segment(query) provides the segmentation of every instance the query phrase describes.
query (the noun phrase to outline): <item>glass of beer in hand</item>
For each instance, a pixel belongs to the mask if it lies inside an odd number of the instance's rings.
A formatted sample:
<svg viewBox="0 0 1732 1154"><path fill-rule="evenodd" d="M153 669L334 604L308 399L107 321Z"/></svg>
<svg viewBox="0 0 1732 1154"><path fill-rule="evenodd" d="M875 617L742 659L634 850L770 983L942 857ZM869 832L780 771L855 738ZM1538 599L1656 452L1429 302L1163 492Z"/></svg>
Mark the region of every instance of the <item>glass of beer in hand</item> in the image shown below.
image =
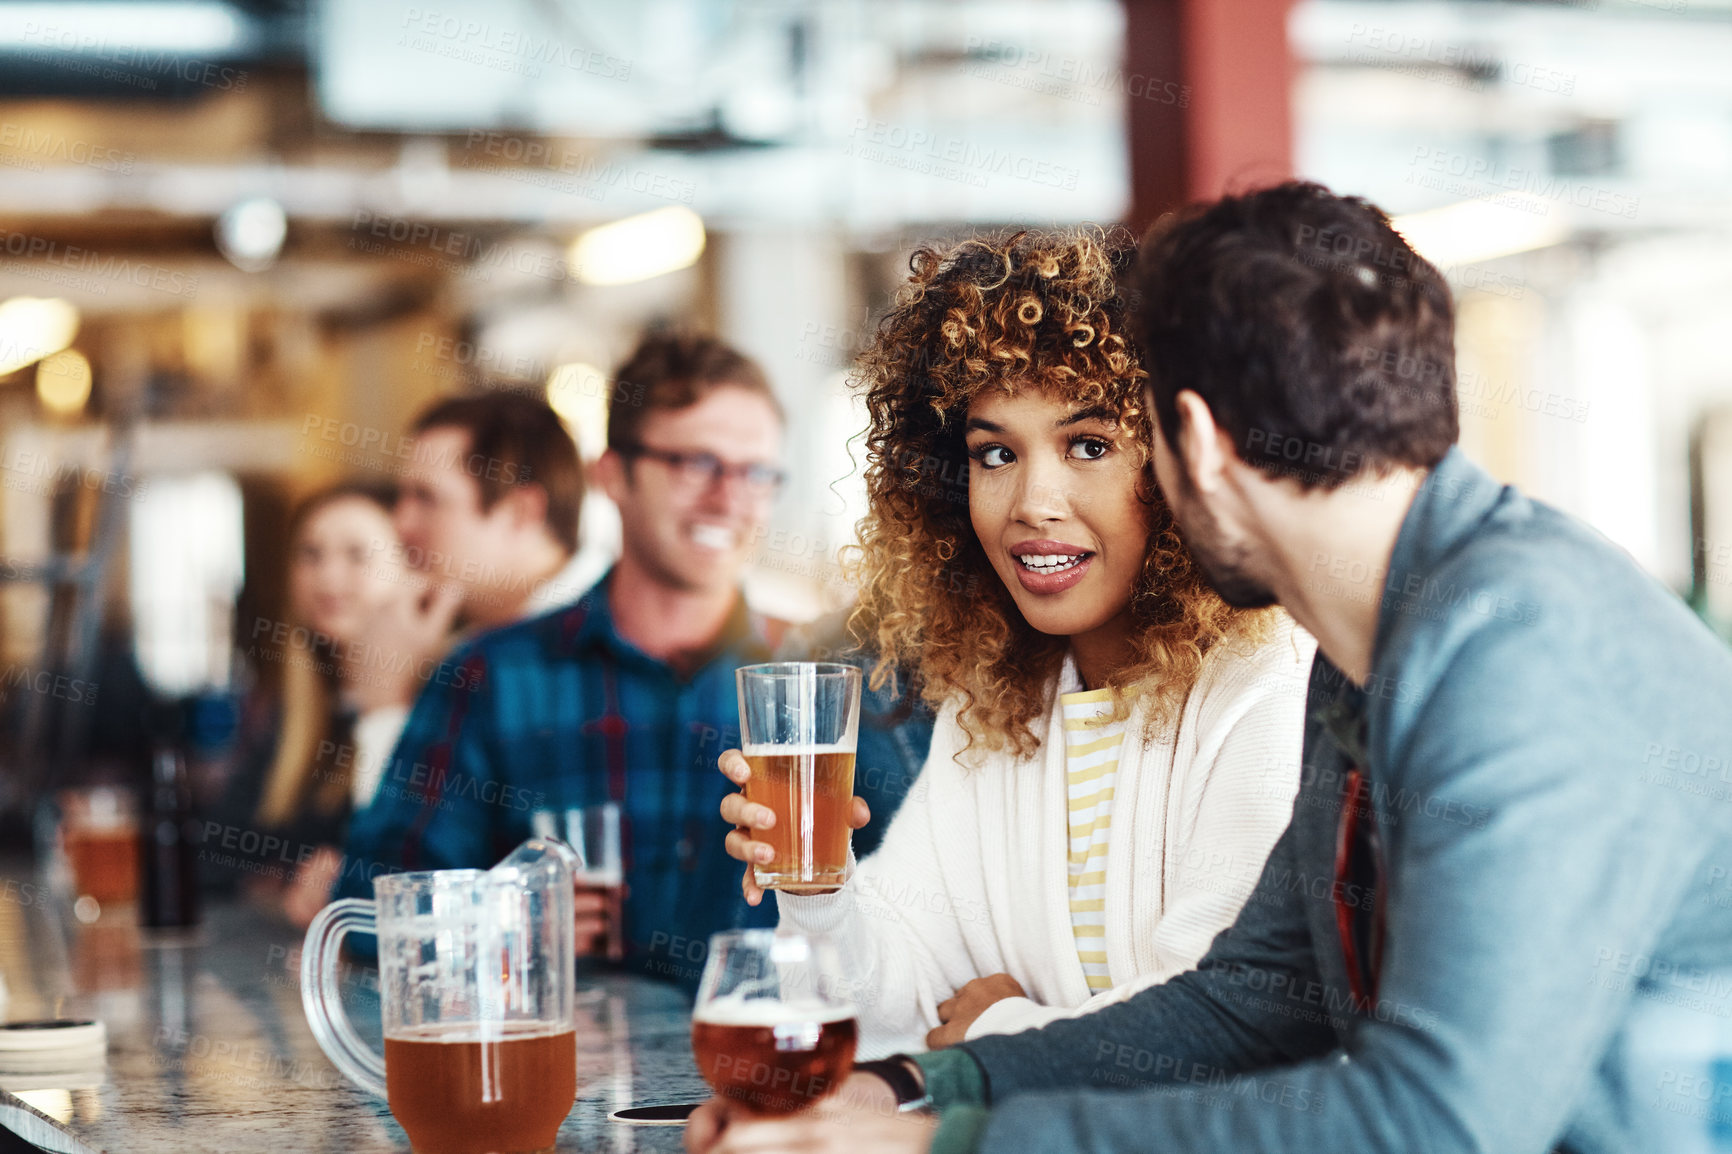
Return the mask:
<svg viewBox="0 0 1732 1154"><path fill-rule="evenodd" d="M702 1075L715 1092L760 1115L786 1115L812 1104L838 1088L851 1072L857 1039L856 1013L835 948L825 939L766 929L721 932L712 937L694 1009L692 1049Z"/></svg>
<svg viewBox="0 0 1732 1154"><path fill-rule="evenodd" d="M564 809L562 830L558 812L540 809L531 813L531 826L537 837L559 837L575 851L579 860L575 878L577 895L593 894L601 899L604 928L594 943L579 941L580 951L586 954L594 952L617 964L625 959L624 915L625 883L622 847L622 808L616 801Z"/></svg>
<svg viewBox="0 0 1732 1154"><path fill-rule="evenodd" d="M752 770L744 791L749 801L770 807L777 819L772 829L754 831L753 836L775 848L771 862L753 867L756 883L765 889L820 890L838 887L846 880L861 685L859 668L837 663L788 662L747 666L736 670L743 752Z"/></svg>

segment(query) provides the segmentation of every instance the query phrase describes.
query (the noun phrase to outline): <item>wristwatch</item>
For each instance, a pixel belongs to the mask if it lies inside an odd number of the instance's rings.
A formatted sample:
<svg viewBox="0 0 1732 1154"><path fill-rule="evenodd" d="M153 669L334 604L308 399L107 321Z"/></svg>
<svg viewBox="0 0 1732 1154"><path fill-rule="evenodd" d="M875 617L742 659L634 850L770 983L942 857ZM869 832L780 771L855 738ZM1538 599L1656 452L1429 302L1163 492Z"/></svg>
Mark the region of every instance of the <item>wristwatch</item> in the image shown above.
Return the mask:
<svg viewBox="0 0 1732 1154"><path fill-rule="evenodd" d="M928 1109L934 1104L925 1087L923 1074L916 1063L906 1055L898 1054L885 1059L855 1063L853 1071L877 1076L889 1085L896 1097L899 1114Z"/></svg>

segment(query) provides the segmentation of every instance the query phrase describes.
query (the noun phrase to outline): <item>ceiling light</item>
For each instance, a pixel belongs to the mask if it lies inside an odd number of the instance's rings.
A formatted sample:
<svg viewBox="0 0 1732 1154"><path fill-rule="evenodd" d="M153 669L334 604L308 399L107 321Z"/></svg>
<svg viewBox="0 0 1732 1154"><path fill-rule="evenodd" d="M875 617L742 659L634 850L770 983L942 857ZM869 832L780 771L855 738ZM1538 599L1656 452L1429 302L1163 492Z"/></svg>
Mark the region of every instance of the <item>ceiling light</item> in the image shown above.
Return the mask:
<svg viewBox="0 0 1732 1154"><path fill-rule="evenodd" d="M101 55L124 49L149 49L218 56L239 49L248 34L236 12L226 4L190 2L131 2L67 0L63 2L0 3L0 48L78 53L88 51Z"/></svg>
<svg viewBox="0 0 1732 1154"><path fill-rule="evenodd" d="M70 417L82 412L91 395L92 375L90 363L79 351L68 349L44 358L36 367L36 388L39 401L51 412L59 416Z"/></svg>
<svg viewBox="0 0 1732 1154"><path fill-rule="evenodd" d="M58 298L15 297L0 304L0 377L68 347L77 334L79 322L78 310L69 302Z"/></svg>
<svg viewBox="0 0 1732 1154"><path fill-rule="evenodd" d="M242 271L257 272L270 267L278 257L286 237L287 220L283 207L268 197L256 197L239 202L228 209L219 217L214 230L216 243L223 256Z"/></svg>
<svg viewBox="0 0 1732 1154"><path fill-rule="evenodd" d="M632 216L588 230L575 239L568 254L572 277L584 283L594 285L613 285L637 282L690 266L698 260L705 248L705 231L701 218L689 208L675 205Z"/></svg>

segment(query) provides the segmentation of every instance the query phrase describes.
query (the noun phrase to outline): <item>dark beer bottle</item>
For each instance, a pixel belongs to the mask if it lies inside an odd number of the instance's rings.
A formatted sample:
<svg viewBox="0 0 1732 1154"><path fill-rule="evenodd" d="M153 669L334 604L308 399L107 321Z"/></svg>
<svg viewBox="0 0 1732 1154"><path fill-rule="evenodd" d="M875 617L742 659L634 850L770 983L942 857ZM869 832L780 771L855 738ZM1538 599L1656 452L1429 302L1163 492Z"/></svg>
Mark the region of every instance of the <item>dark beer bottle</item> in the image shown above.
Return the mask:
<svg viewBox="0 0 1732 1154"><path fill-rule="evenodd" d="M154 737L146 803L140 824L141 880L141 922L148 927L191 927L199 922L199 886L196 844L199 832L186 760L180 745L178 728L159 727Z"/></svg>

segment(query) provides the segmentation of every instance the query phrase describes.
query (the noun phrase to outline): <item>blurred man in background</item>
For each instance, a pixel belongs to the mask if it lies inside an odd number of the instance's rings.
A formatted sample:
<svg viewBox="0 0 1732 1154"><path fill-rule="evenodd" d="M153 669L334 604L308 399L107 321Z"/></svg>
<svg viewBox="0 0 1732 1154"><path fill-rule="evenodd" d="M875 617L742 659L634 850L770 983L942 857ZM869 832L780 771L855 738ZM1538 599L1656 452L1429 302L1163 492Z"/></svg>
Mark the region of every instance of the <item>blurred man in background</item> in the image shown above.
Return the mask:
<svg viewBox="0 0 1732 1154"><path fill-rule="evenodd" d="M587 558L578 560L579 516L585 485L575 444L556 413L542 400L517 394L492 393L438 401L414 422L414 459L405 474L394 518L408 564L429 576L438 597L458 599L463 623L474 628L492 628L576 599L600 573Z"/></svg>
<svg viewBox="0 0 1732 1154"><path fill-rule="evenodd" d="M711 336L651 335L618 371L605 452L594 476L622 513L622 553L616 565L577 603L477 637L456 650L418 701L373 805L354 822L338 895L370 895L370 879L385 870L488 867L534 830L536 813L615 802L623 808L626 960L646 973L695 985L708 934L731 926L774 923L774 910L746 906L713 814L730 785L713 767L719 752L740 742L734 672L741 665L770 660L786 625L748 609L739 582L782 483L783 415L765 376L754 362ZM883 725L863 724L857 765L878 790L865 794L882 820L906 791L925 755L930 720L923 710L891 712ZM580 894L579 943L590 950L603 926L601 897ZM480 439L461 446L472 460Z"/></svg>

